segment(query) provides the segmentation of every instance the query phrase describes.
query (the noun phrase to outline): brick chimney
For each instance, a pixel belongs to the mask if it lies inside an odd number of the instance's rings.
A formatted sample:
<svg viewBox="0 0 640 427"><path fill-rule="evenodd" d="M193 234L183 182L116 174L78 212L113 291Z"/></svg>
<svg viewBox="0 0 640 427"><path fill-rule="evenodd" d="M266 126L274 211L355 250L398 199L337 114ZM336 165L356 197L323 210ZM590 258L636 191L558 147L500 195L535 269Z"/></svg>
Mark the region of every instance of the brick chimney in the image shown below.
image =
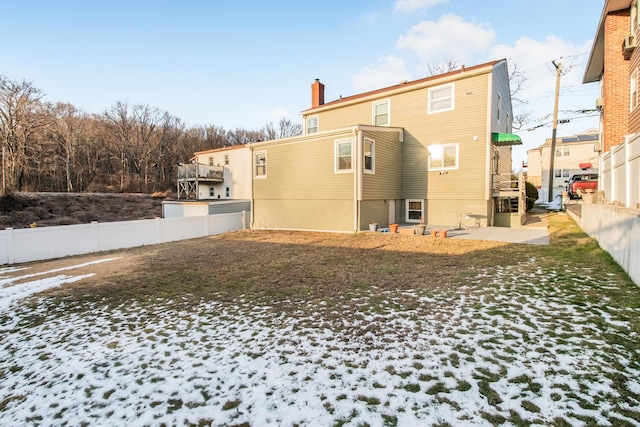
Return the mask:
<svg viewBox="0 0 640 427"><path fill-rule="evenodd" d="M324 104L324 84L320 83L320 79L315 79L315 82L311 84L312 94L312 108L314 108Z"/></svg>

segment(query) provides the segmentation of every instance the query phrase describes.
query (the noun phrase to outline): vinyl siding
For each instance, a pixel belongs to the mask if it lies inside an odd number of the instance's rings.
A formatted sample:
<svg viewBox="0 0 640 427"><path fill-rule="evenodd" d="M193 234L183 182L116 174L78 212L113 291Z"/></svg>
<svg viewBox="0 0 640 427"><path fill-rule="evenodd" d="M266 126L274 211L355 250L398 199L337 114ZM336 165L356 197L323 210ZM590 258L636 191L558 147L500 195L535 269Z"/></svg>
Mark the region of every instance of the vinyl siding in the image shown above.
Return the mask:
<svg viewBox="0 0 640 427"><path fill-rule="evenodd" d="M512 124L513 114L510 93L510 88L508 75L507 62L496 64L495 69L491 76L492 80L491 112L490 110L491 124L491 132L512 133ZM499 100L498 94L500 94L500 117L499 119L497 109Z"/></svg>
<svg viewBox="0 0 640 427"><path fill-rule="evenodd" d="M483 75L456 82L456 101L454 110L429 116L430 121L428 131L423 138L423 143L427 146L434 144L458 143L458 169L441 173L437 171L428 171L428 186L427 199L431 200L474 199L485 199L486 158L487 140L489 132L487 132L488 76Z"/></svg>
<svg viewBox="0 0 640 427"><path fill-rule="evenodd" d="M254 178L254 199L307 200L321 199L332 200L353 200L354 194L354 176L352 172L342 173L334 173L334 150L335 140L348 138L355 139L353 133L346 133L311 139L301 139L290 142L276 142L272 144L258 145L254 147L254 153L260 151L267 151L267 178Z"/></svg>
<svg viewBox="0 0 640 427"><path fill-rule="evenodd" d="M374 131L364 130L363 137L374 141L374 164L375 174L362 173L362 200L378 200L397 199L401 197L402 172L402 147L403 143L399 141L399 132L392 132Z"/></svg>
<svg viewBox="0 0 640 427"><path fill-rule="evenodd" d="M257 199L254 203L254 219L252 227L256 229L273 229L296 230L325 231L353 232L354 204L349 200L308 200L280 199L275 200Z"/></svg>
<svg viewBox="0 0 640 427"><path fill-rule="evenodd" d="M631 111L630 110L628 128L628 133L632 134L640 131L640 60L640 55L635 51L640 51L640 49L636 48L633 53L630 60L630 74L628 86L631 93L630 82L632 76L636 78L636 86L638 86L636 100L637 104L636 108ZM640 34L636 35L636 39L640 41Z"/></svg>
<svg viewBox="0 0 640 427"><path fill-rule="evenodd" d="M335 140L351 139L354 143L352 165L355 169L355 134L350 130L344 132L315 136L305 136L253 145L253 152L265 151L267 158L267 169L266 178L253 178L254 192L254 214L252 227L259 229L277 229L354 232L354 172L334 173Z"/></svg>
<svg viewBox="0 0 640 427"><path fill-rule="evenodd" d="M487 71L472 73L455 81L454 110L427 115L428 87L422 87L415 90L392 95L382 93L378 99L369 100L343 107L337 106L330 110L310 113L319 115L322 130L332 129L355 124L371 123L371 109L374 102L385 99L390 99L391 108L390 112L391 126L404 128L402 180L402 199L485 198L486 153L487 138L489 134L487 129L488 85L491 74ZM449 172L445 175L427 171L427 147L432 144L444 144L448 143L459 143L459 170ZM432 87L439 86L443 83L435 83ZM473 141L474 136L478 136L478 141Z"/></svg>

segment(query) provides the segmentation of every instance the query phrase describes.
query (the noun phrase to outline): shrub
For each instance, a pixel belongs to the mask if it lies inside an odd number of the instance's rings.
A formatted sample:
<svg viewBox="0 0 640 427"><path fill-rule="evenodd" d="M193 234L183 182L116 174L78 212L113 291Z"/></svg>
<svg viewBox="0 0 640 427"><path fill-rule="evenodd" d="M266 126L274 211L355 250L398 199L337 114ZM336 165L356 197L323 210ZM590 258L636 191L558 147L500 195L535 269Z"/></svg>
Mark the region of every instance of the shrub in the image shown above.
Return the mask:
<svg viewBox="0 0 640 427"><path fill-rule="evenodd" d="M528 198L532 198L535 200L537 200L539 196L537 188L531 183L527 181L526 183L525 181L526 197Z"/></svg>

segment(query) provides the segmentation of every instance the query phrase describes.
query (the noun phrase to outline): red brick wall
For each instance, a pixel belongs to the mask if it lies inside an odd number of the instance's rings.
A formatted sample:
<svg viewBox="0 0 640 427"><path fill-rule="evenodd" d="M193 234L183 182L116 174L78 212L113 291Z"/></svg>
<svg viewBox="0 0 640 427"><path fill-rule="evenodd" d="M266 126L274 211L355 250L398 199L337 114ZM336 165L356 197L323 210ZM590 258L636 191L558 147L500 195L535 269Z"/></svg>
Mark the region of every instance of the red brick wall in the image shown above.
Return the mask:
<svg viewBox="0 0 640 427"><path fill-rule="evenodd" d="M629 61L624 59L622 52L622 45L624 38L630 34L630 18L628 10L609 14L605 21L604 54L603 103L603 152L609 151L612 146L618 145L624 141L624 136L628 133L629 121Z"/></svg>

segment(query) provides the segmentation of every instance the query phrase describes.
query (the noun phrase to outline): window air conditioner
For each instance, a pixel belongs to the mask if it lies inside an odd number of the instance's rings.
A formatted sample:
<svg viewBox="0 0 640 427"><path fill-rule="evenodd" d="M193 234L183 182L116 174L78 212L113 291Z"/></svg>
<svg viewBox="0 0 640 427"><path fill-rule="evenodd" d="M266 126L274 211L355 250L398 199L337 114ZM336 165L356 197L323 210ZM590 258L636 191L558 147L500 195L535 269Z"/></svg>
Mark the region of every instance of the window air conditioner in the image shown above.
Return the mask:
<svg viewBox="0 0 640 427"><path fill-rule="evenodd" d="M602 97L598 98L597 97L595 104L597 109L602 109L603 105L603 101Z"/></svg>
<svg viewBox="0 0 640 427"><path fill-rule="evenodd" d="M630 36L625 37L622 46L622 51L624 59L627 60L630 58L631 54L635 48L636 47L635 43L635 39L634 36L630 35Z"/></svg>

